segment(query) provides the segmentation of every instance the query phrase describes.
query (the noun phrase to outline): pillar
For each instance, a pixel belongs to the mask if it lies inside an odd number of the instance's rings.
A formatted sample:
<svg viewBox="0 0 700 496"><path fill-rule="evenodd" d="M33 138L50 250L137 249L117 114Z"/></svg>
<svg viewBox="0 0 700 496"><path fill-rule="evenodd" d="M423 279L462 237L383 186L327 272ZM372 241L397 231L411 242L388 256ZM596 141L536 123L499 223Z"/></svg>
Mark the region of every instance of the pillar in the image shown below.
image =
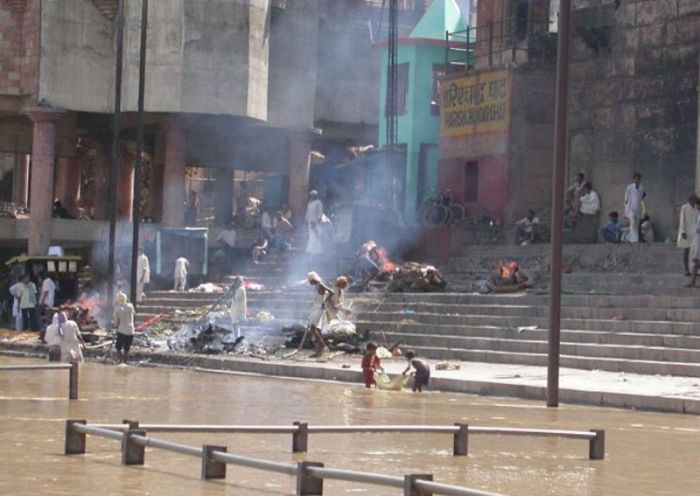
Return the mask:
<svg viewBox="0 0 700 496"><path fill-rule="evenodd" d="M31 156L27 154L15 154L15 164L13 178L13 202L18 205L26 206L28 204L29 186L29 173L31 160Z"/></svg>
<svg viewBox="0 0 700 496"><path fill-rule="evenodd" d="M51 225L53 201L55 151L56 139L56 123L62 112L49 107L32 107L25 112L33 124L31 176L30 183L30 222L28 228L28 255L46 255L51 239Z"/></svg>
<svg viewBox="0 0 700 496"><path fill-rule="evenodd" d="M310 168L310 137L308 133L298 132L290 132L288 138L289 176L289 205L291 209L295 220L298 222L304 219L308 199Z"/></svg>
<svg viewBox="0 0 700 496"><path fill-rule="evenodd" d="M226 168L216 169L215 198L215 221L216 225L227 225L230 223L233 211L232 207L233 195L233 190L234 170Z"/></svg>
<svg viewBox="0 0 700 496"><path fill-rule="evenodd" d="M120 150L119 165L119 171L117 185L117 220L122 221L131 221L132 217L133 209L134 177L134 168L135 154L125 147Z"/></svg>
<svg viewBox="0 0 700 496"><path fill-rule="evenodd" d="M75 158L59 158L56 165L56 175L54 197L60 200L65 209L73 215L77 215L78 204L80 192L80 176L81 162Z"/></svg>
<svg viewBox="0 0 700 496"><path fill-rule="evenodd" d="M144 214L151 217L152 221L156 223L162 222L163 194L165 151L165 134L161 126L155 133L155 144L153 157L150 172L150 180L148 208L148 213Z"/></svg>
<svg viewBox="0 0 700 496"><path fill-rule="evenodd" d="M93 214L95 220L109 220L109 198L110 168L110 140L107 136L101 138L96 138L95 151L95 156L93 164L92 173L94 183Z"/></svg>
<svg viewBox="0 0 700 496"><path fill-rule="evenodd" d="M176 118L165 122L163 126L165 146L164 156L163 205L162 224L174 227L180 227L184 225L185 215L186 191L185 173L186 163L186 136L181 124Z"/></svg>

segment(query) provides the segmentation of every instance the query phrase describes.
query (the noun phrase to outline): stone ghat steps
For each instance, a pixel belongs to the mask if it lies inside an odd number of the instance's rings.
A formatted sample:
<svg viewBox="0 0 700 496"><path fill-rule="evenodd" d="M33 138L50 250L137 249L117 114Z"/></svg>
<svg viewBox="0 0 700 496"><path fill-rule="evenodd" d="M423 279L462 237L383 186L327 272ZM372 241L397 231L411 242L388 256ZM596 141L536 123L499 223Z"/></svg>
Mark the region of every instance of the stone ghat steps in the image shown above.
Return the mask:
<svg viewBox="0 0 700 496"><path fill-rule="evenodd" d="M415 302L409 303L355 299L352 304L355 312L388 312L402 314L409 317L415 313L424 313L448 315L486 315L532 317L548 317L549 305L482 304L451 304ZM562 306L562 318L604 320L621 320L700 322L700 308L656 308L634 307L627 308L572 306ZM148 299L139 310L157 313L172 309L187 310L213 304L217 300L182 299ZM280 311L308 309L310 305L310 300L270 300L263 298L248 298L248 307L257 310L269 310Z"/></svg>
<svg viewBox="0 0 700 496"><path fill-rule="evenodd" d="M444 336L459 337L500 339L515 341L533 341L548 342L548 330L539 328L519 330L513 328L489 326L463 326L457 327L444 325L428 326L421 324L397 324L388 322L372 321L360 321L357 326L362 329L366 327L370 328L376 337L391 333L399 335L404 334L408 335L431 336L437 339ZM594 331L561 329L561 342L591 344L600 344L679 348L700 350L700 337L654 333Z"/></svg>
<svg viewBox="0 0 700 496"><path fill-rule="evenodd" d="M384 302L413 304L420 303L441 304L548 305L549 296L541 292L534 292L511 294L486 294L448 292L438 293L348 293L348 299L370 303L375 302ZM633 296L626 295L562 294L563 306L585 306L605 308L700 308L700 288L696 291L686 291L682 297L645 295ZM312 295L308 287L303 286L286 292L278 291L248 291L248 301L262 300L273 302L284 302L289 301L310 303ZM176 301L195 300L212 304L222 293L205 293L162 291L148 292L147 301L161 300Z"/></svg>
<svg viewBox="0 0 700 496"><path fill-rule="evenodd" d="M404 332L386 332L382 333L375 333L371 335L382 343L385 336L389 343L401 342L404 348L425 347L442 348L448 350L458 349L496 351L520 353L538 353L547 354L548 344L545 340L510 339L455 335L438 335ZM631 360L644 360L700 364L700 349L694 348L680 348L661 346L645 346L629 344L586 343L561 341L561 354L592 357L617 358Z"/></svg>
<svg viewBox="0 0 700 496"><path fill-rule="evenodd" d="M691 377L700 377L700 364L656 361L650 360L635 360L567 355L560 355L560 366L588 370L600 370L653 375L669 375ZM434 360L454 360L493 363L527 365L539 366L543 367L547 365L547 355L543 353L518 353L510 351L477 350L463 349L448 349L429 346L414 346L414 350L420 356Z"/></svg>

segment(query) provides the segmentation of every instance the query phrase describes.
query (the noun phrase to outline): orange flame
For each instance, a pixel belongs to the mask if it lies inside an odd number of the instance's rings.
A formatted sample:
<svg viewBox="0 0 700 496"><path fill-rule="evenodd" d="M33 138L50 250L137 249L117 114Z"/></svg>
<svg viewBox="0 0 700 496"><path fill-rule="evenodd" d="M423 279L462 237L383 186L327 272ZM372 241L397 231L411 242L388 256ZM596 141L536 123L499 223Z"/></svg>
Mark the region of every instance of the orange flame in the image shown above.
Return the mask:
<svg viewBox="0 0 700 496"><path fill-rule="evenodd" d="M393 272L398 265L390 259L388 252L384 247L380 247L376 249L377 257L377 264L380 268L382 272Z"/></svg>

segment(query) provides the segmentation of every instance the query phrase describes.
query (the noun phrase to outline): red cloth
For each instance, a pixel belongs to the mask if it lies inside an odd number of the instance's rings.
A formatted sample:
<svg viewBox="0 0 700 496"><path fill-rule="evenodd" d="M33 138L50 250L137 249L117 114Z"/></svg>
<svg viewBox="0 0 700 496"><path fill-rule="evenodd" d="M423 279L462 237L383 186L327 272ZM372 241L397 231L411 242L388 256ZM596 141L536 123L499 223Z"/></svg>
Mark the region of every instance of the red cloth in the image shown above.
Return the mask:
<svg viewBox="0 0 700 496"><path fill-rule="evenodd" d="M379 358L373 353L366 353L363 357L361 365L363 373L363 381L366 386L370 386L376 384L374 377L374 371L381 368L381 363Z"/></svg>

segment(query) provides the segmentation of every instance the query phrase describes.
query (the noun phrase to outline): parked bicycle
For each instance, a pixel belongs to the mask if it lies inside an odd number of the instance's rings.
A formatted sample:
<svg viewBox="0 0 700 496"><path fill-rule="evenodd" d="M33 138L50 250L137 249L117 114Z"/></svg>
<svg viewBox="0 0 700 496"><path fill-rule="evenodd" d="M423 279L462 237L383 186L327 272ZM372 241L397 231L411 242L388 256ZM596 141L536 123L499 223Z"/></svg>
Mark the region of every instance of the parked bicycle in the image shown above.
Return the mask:
<svg viewBox="0 0 700 496"><path fill-rule="evenodd" d="M454 202L450 189L446 189L429 196L419 210L419 220L423 226L430 227L453 224L464 221L465 216L465 211L464 206L458 203Z"/></svg>

